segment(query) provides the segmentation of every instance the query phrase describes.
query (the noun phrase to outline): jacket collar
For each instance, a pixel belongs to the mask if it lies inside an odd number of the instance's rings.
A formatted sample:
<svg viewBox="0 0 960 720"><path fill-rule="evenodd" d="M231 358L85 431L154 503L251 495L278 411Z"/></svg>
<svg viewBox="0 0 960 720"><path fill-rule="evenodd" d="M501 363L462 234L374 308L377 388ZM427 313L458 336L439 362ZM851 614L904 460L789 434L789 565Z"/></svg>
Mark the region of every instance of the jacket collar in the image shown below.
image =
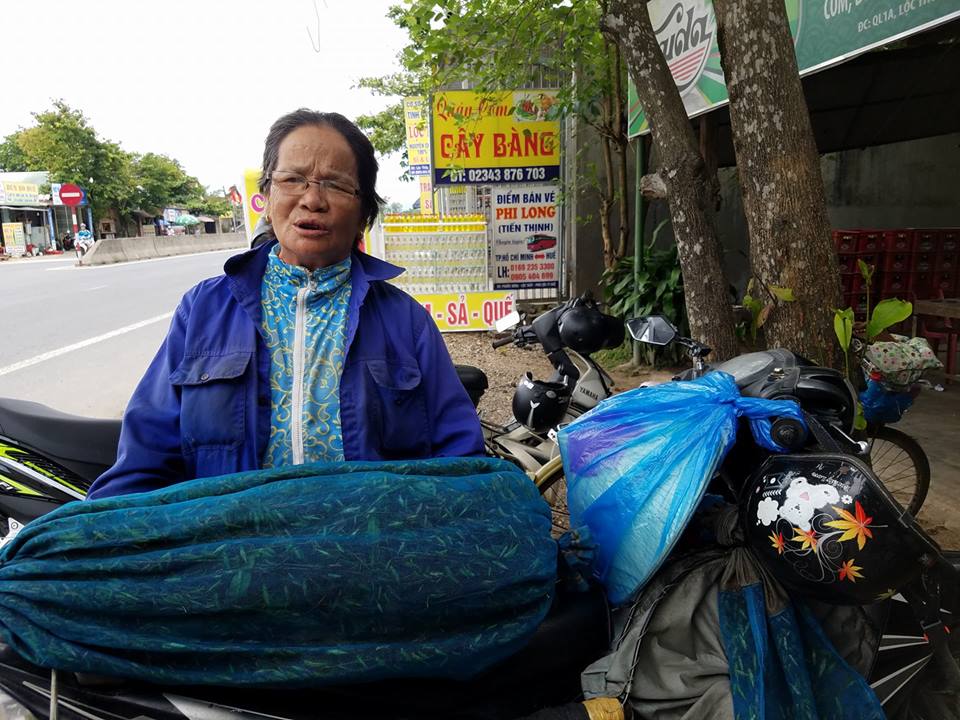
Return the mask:
<svg viewBox="0 0 960 720"><path fill-rule="evenodd" d="M241 305L258 325L261 317L261 288L262 280L272 248L278 243L275 239L260 246L229 258L223 267L233 294ZM371 282L391 279L400 275L404 269L354 249L352 256L351 278L352 292L358 305L362 303Z"/></svg>

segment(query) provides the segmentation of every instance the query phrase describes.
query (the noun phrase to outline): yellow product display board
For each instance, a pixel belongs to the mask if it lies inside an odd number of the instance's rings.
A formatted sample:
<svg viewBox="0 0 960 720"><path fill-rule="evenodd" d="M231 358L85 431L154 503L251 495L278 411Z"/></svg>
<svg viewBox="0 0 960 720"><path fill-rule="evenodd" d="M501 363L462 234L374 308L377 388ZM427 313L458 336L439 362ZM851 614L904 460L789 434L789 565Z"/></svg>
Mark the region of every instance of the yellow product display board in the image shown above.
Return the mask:
<svg viewBox="0 0 960 720"><path fill-rule="evenodd" d="M560 157L560 123L557 117L555 90L520 90L485 94L458 90L433 94L431 105L433 180L435 185L465 185L530 182L555 180L559 177Z"/></svg>
<svg viewBox="0 0 960 720"><path fill-rule="evenodd" d="M475 293L421 294L413 297L428 311L442 332L469 331L481 331L493 329L495 322L515 309L514 293L496 292L479 292Z"/></svg>
<svg viewBox="0 0 960 720"><path fill-rule="evenodd" d="M258 221L265 211L266 205L266 197L257 189L261 173L260 169L248 169L244 171L243 192L244 206L245 210L244 214L248 242L252 240L254 230Z"/></svg>
<svg viewBox="0 0 960 720"><path fill-rule="evenodd" d="M12 223L2 223L2 232L3 242L7 254L12 255L22 255L26 252L24 227L22 223L16 222Z"/></svg>
<svg viewBox="0 0 960 720"><path fill-rule="evenodd" d="M471 214L439 216L433 215L400 214L386 216L383 223L384 255L386 260L406 269L404 273L391 282L412 295L455 294L485 292L489 290L487 226L484 216Z"/></svg>

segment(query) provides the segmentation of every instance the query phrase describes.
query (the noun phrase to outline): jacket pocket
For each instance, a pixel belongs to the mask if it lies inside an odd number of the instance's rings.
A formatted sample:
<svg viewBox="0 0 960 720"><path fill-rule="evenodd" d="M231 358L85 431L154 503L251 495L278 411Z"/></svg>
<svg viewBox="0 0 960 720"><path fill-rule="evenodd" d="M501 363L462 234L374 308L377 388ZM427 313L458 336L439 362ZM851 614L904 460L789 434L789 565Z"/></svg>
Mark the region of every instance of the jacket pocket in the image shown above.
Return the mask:
<svg viewBox="0 0 960 720"><path fill-rule="evenodd" d="M428 457L431 449L424 392L420 368L413 362L382 360L366 360L365 365L373 386L372 399L376 400L379 423L381 452L384 458L393 459Z"/></svg>
<svg viewBox="0 0 960 720"><path fill-rule="evenodd" d="M253 353L242 352L223 355L209 355L186 357L170 376L170 382L181 389L181 437L185 451L195 451L201 448L215 446L237 446L244 441L247 383L243 381Z"/></svg>

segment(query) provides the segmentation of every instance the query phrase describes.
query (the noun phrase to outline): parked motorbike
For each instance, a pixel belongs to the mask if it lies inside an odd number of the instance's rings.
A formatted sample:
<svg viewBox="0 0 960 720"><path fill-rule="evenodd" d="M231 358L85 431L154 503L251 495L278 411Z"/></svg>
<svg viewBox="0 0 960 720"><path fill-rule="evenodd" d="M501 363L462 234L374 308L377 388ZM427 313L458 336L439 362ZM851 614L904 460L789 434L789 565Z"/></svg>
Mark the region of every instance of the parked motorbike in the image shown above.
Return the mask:
<svg viewBox="0 0 960 720"><path fill-rule="evenodd" d="M609 617L605 601L600 591L572 592L559 583L553 607L529 645L517 655L468 682L423 679L309 691L247 691L235 688L164 688L109 678L54 673L26 662L11 648L0 644L0 718L24 718L56 717L73 719L146 717L167 720L202 717L226 720L269 717L297 719L330 718L516 718L543 708L573 701L580 695L579 674L583 667L605 650L609 641ZM63 413L37 403L0 398L0 547L11 541L26 523L68 502L83 499L92 482L114 463L120 430L119 420L90 419Z"/></svg>
<svg viewBox="0 0 960 720"><path fill-rule="evenodd" d="M916 693L928 693L931 677L952 683L953 703L960 688L960 675L955 658L960 654L960 646L948 648L947 637L957 627L960 597L960 553L944 553L918 526L906 506L912 495L903 498L892 495L882 486L882 477L873 474L879 480L877 493L885 495L905 533L920 546L920 579L908 588L864 609L881 629L875 661L868 675L869 682L889 714L918 704ZM797 402L802 409L807 428L800 427L794 422L774 421L770 436L781 446L800 454L805 453L829 453L870 464L870 443L855 439L854 424L857 396L852 384L837 371L816 366L805 358L782 348L742 355L710 367L703 361L711 349L691 339L680 336L674 326L661 316L630 319L626 327L635 340L657 346L678 343L686 348L694 366L674 379L678 381L694 379L714 370L731 374L744 396ZM749 431L739 432L737 440L720 469L723 489L730 501L744 509L744 488L771 456L752 442ZM915 717L957 717L940 709L919 714ZM803 588L790 588L788 577L785 585L803 598ZM903 558L890 557L888 571Z"/></svg>

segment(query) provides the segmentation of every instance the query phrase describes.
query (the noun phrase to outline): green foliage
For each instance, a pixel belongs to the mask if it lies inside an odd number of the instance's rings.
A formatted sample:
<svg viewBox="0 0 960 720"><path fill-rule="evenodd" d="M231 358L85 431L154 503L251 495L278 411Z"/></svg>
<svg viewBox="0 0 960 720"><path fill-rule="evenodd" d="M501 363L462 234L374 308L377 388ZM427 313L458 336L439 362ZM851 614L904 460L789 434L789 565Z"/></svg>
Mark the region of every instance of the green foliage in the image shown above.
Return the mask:
<svg viewBox="0 0 960 720"><path fill-rule="evenodd" d="M187 174L175 159L152 153L137 155L126 152L116 143L100 138L83 113L58 99L51 109L33 114L35 124L9 135L0 145L0 167L9 170L49 171L51 182L72 182L86 189L95 215L101 216L109 209L114 209L123 217L138 209L154 213L171 204L184 205L208 214L229 214L229 204L225 199L208 194L197 179Z"/></svg>
<svg viewBox="0 0 960 720"><path fill-rule="evenodd" d="M129 156L116 144L99 138L83 113L70 107L62 101L55 101L51 110L33 114L36 124L30 128L22 129L7 137L3 145L3 163L17 166L24 170L49 170L51 182L72 182L88 189L94 212L99 215L111 207L125 209L129 207L132 191Z"/></svg>
<svg viewBox="0 0 960 720"><path fill-rule="evenodd" d="M689 334L685 305L682 274L679 265L677 247L664 250L649 250L643 266L638 273L634 272L635 265L633 256L624 257L603 273L601 281L608 312L625 320L655 314L666 316L685 336ZM657 353L669 353L665 358L671 363L677 360L676 349L670 346Z"/></svg>
<svg viewBox="0 0 960 720"><path fill-rule="evenodd" d="M867 342L872 342L881 333L888 328L910 317L913 311L912 303L893 298L883 300L874 308L866 327Z"/></svg>
<svg viewBox="0 0 960 720"><path fill-rule="evenodd" d="M220 194L205 194L201 199L190 204L189 209L196 214L202 214L217 218L231 216L232 212L230 201L224 196Z"/></svg>
<svg viewBox="0 0 960 720"><path fill-rule="evenodd" d="M778 304L795 302L796 298L792 288L773 286L767 286L760 283L755 278L751 278L741 302L742 306L750 313L749 331L751 342L755 344L759 329L766 323L770 315ZM746 330L742 325L738 325L737 331L741 341L745 340ZM758 285L761 289L761 294L757 294Z"/></svg>
<svg viewBox="0 0 960 720"><path fill-rule="evenodd" d="M865 282L867 306L866 310L868 315L870 315L871 309L871 293L873 276L875 271L875 266L869 265L862 260L858 258L857 263L859 271Z"/></svg>
<svg viewBox="0 0 960 720"><path fill-rule="evenodd" d="M135 200L139 208L145 211L159 213L166 205L187 205L192 209L201 207L206 199L204 189L197 179L187 174L177 161L164 155L147 153L141 156L134 156L132 163L135 186Z"/></svg>

